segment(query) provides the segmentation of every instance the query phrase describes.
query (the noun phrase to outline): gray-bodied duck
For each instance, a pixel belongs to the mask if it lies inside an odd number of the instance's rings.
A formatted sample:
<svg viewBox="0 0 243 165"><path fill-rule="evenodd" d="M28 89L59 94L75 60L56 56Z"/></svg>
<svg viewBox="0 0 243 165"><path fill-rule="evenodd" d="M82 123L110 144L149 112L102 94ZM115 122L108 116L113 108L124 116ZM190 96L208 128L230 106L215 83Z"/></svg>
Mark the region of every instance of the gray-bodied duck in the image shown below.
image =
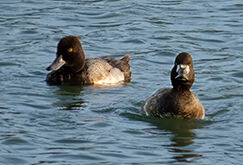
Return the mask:
<svg viewBox="0 0 243 165"><path fill-rule="evenodd" d="M66 36L61 39L58 44L57 49L56 58L53 62L47 69L49 71L53 71L48 74L46 78L46 82L50 85L90 85L95 84L99 85L108 84L113 84L121 82L129 82L131 79L131 74L129 62L131 57L125 56L121 59L114 59L109 57L89 58L85 58L85 55L78 37L74 36Z"/></svg>

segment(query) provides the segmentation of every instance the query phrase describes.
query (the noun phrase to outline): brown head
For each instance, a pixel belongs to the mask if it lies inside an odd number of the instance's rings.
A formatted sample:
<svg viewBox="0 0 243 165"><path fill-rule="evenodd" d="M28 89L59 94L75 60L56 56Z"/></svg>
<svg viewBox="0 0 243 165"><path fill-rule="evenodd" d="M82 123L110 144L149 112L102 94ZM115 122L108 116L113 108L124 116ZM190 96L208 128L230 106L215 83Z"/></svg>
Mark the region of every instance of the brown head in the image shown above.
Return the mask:
<svg viewBox="0 0 243 165"><path fill-rule="evenodd" d="M190 90L195 78L195 75L193 67L193 61L191 55L188 53L184 52L177 55L177 56L175 60L174 65L171 71L171 81L174 89L183 90Z"/></svg>
<svg viewBox="0 0 243 165"><path fill-rule="evenodd" d="M65 36L67 37L63 37L59 42L57 48L56 58L53 62L47 69L48 70L57 70L63 66L65 66L69 67L76 72L78 72L82 70L84 66L85 62L85 55L78 37L74 36Z"/></svg>

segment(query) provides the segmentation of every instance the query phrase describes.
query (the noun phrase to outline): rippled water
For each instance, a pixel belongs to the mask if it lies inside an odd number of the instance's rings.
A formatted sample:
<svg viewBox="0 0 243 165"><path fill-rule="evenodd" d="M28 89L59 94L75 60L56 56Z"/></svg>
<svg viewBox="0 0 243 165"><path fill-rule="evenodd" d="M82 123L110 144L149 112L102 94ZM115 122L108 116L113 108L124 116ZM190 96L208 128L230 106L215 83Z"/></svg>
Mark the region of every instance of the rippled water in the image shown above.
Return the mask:
<svg viewBox="0 0 243 165"><path fill-rule="evenodd" d="M220 1L176 0L172 1L156 0L89 0L83 1L73 0L67 1L61 0L57 1L45 0L40 1L22 0L0 1L0 95L0 164L140 164L241 164L243 160L243 132L242 128L243 86L242 56L243 50L243 4L242 0L226 1ZM45 69L52 61L55 56L57 42L62 37L69 34L79 36L88 57L107 56L119 58L128 53L131 55L132 82L118 86L106 87L48 86L44 80L47 73ZM196 81L192 89L200 98L206 108L206 117L205 121L189 120L171 120L147 118L141 115L141 107L145 98L158 88L170 86L170 69L176 55L183 51L187 51L193 56L196 75Z"/></svg>

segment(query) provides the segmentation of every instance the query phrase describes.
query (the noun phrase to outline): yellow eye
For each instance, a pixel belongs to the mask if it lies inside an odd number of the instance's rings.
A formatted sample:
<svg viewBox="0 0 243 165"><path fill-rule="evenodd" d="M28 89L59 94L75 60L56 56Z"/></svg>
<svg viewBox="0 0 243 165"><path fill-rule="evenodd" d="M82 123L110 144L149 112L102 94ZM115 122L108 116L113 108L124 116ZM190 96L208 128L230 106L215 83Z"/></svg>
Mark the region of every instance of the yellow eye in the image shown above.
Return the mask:
<svg viewBox="0 0 243 165"><path fill-rule="evenodd" d="M70 52L73 52L73 50L74 49L70 48L69 47L68 52L72 53Z"/></svg>

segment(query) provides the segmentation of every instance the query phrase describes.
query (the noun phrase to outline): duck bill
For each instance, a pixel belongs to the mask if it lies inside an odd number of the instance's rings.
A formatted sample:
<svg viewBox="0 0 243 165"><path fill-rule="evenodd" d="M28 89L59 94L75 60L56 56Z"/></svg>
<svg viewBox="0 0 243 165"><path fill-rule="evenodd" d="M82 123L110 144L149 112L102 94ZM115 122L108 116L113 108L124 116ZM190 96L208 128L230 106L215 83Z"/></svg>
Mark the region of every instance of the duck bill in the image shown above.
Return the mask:
<svg viewBox="0 0 243 165"><path fill-rule="evenodd" d="M46 68L46 70L51 71L55 71L61 68L66 62L63 60L62 55L61 55L57 57L50 66Z"/></svg>
<svg viewBox="0 0 243 165"><path fill-rule="evenodd" d="M176 72L179 74L175 77L176 80L180 80L185 81L189 80L189 74L190 70L188 65L178 65L177 68Z"/></svg>
<svg viewBox="0 0 243 165"><path fill-rule="evenodd" d="M182 75L178 75L174 78L177 80L180 80L185 81L189 80L188 75L184 74Z"/></svg>

